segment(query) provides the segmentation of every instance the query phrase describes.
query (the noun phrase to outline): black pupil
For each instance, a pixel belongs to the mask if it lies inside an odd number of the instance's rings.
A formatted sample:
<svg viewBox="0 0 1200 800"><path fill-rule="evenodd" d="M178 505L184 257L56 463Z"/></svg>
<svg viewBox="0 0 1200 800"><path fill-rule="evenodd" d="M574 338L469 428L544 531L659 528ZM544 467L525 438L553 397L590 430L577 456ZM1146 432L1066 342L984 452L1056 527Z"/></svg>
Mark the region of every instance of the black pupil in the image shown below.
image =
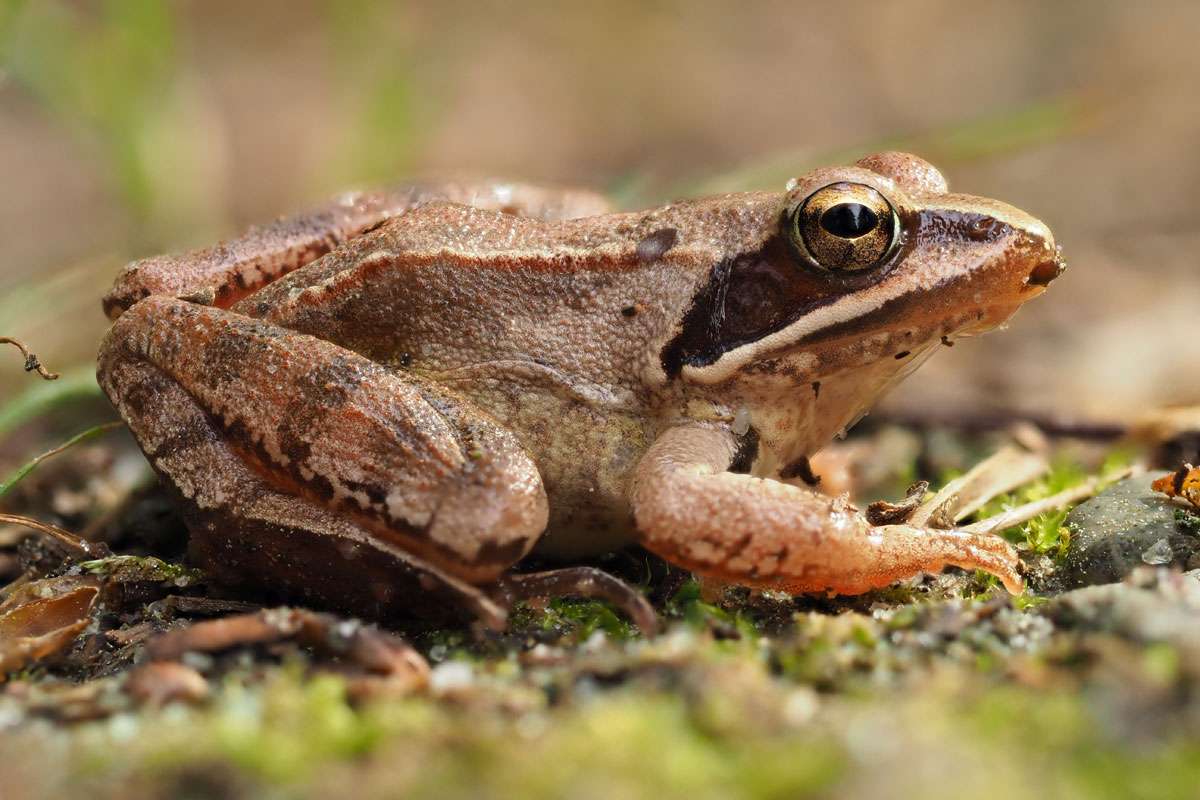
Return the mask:
<svg viewBox="0 0 1200 800"><path fill-rule="evenodd" d="M873 230L877 225L879 221L877 214L866 206L858 203L848 202L833 206L823 213L820 219L820 226L830 234L843 238L855 238L863 235Z"/></svg>

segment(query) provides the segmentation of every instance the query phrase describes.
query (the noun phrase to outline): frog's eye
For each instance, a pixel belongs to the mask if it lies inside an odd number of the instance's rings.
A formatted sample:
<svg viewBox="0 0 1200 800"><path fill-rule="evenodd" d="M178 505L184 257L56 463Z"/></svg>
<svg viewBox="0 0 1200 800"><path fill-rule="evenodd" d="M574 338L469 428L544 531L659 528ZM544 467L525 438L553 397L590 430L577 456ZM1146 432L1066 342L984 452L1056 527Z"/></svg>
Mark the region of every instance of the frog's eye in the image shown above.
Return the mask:
<svg viewBox="0 0 1200 800"><path fill-rule="evenodd" d="M857 272L871 269L883 263L892 253L899 240L899 217L889 201L877 190L867 185L843 182L828 185L815 191L785 216L785 232L799 252L820 269L832 272Z"/></svg>

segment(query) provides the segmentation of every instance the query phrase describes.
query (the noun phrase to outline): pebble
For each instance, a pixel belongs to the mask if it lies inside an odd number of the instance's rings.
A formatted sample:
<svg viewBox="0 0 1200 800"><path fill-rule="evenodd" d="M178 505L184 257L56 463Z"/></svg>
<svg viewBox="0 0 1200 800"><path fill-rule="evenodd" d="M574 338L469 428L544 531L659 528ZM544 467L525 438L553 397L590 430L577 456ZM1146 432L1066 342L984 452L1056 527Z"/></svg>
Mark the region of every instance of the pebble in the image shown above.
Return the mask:
<svg viewBox="0 0 1200 800"><path fill-rule="evenodd" d="M1153 473L1129 478L1114 485L1095 497L1079 505L1068 514L1064 524L1071 530L1071 540L1060 576L1067 589L1120 581L1135 568L1144 564L1159 566L1174 565L1185 567L1200 554L1200 536L1177 522L1177 511L1182 507L1150 489L1150 484L1162 473Z"/></svg>

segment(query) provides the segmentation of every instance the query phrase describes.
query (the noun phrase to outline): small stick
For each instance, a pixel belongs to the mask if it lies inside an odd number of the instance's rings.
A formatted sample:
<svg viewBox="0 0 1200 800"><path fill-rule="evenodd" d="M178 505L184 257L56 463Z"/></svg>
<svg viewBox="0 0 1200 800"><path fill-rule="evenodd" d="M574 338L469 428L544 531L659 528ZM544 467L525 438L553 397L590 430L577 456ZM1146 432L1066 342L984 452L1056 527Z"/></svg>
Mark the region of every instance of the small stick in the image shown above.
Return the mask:
<svg viewBox="0 0 1200 800"><path fill-rule="evenodd" d="M1014 423L1031 423L1048 436L1100 441L1110 441L1118 439L1129 433L1129 426L1123 423L1101 419L1074 418L1000 410L995 412L952 414L926 414L911 412L873 412L870 418L874 424L887 423L922 429L946 428L967 433L980 433L1010 429Z"/></svg>
<svg viewBox="0 0 1200 800"><path fill-rule="evenodd" d="M19 349L25 358L25 364L24 368L26 372L35 371L45 380L56 380L60 377L59 373L50 372L45 369L38 358L22 341L9 337L0 336L0 344L11 344Z"/></svg>
<svg viewBox="0 0 1200 800"><path fill-rule="evenodd" d="M1049 471L1050 467L1044 455L1026 451L1016 447L1005 446L963 475L947 484L932 498L919 506L908 519L908 524L917 527L929 527L948 528L982 506L991 498L1032 481Z"/></svg>
<svg viewBox="0 0 1200 800"><path fill-rule="evenodd" d="M1127 468L1109 476L1092 478L1078 486L1067 489L1052 496L1025 504L961 528L961 530L971 533L987 534L995 533L1025 522L1043 513L1056 510L1068 504L1077 503L1094 495L1101 484L1123 479L1134 473L1132 468Z"/></svg>
<svg viewBox="0 0 1200 800"><path fill-rule="evenodd" d="M866 514L868 520L872 525L903 524L919 506L929 487L929 481L919 481L908 488L905 498L899 503L894 504L884 501L873 502L868 506Z"/></svg>
<svg viewBox="0 0 1200 800"><path fill-rule="evenodd" d="M9 523L33 529L46 534L59 543L76 552L84 555L91 559L105 558L111 554L107 546L102 543L91 543L62 528L27 517L5 513L0 513L0 523Z"/></svg>

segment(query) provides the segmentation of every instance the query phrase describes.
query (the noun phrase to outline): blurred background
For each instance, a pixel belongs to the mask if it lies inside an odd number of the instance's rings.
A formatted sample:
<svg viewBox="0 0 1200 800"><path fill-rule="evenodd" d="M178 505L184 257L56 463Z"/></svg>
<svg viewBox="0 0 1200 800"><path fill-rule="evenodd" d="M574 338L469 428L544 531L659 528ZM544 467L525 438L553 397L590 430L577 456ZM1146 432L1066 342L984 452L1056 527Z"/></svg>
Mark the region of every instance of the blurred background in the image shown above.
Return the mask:
<svg viewBox="0 0 1200 800"><path fill-rule="evenodd" d="M1199 401L1200 104L1196 89L1200 4L1185 2L869 2L702 2L626 0L589 4L436 0L425 2L201 2L0 0L0 334L26 339L49 366L86 385L97 341L106 326L98 299L122 264L134 257L204 244L351 187L433 172L478 173L597 186L630 208L693 193L781 186L790 175L883 148L911 149L942 167L954 189L1002 198L1049 222L1071 268L1046 296L1020 312L1010 330L945 351L887 401L892 411L935 408L958 414L1004 409L1086 420L1118 420L1162 404ZM15 351L0 358L0 404L33 385Z"/></svg>

